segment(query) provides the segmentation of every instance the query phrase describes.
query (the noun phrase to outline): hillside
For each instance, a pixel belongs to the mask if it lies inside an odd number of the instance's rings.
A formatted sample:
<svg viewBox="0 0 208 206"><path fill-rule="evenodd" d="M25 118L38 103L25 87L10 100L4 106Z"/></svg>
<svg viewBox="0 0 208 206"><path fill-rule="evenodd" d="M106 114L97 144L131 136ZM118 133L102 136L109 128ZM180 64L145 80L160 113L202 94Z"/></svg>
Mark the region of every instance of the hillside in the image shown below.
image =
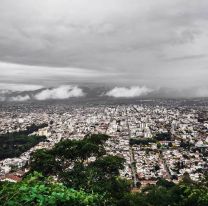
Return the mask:
<svg viewBox="0 0 208 206"><path fill-rule="evenodd" d="M138 192L132 192L132 182L119 177L119 170L123 168L124 159L116 156L107 155L104 146L105 142L109 137L106 135L90 135L81 140L64 140L55 145L54 149L46 150L39 150L34 153L31 159L30 166L30 172L26 174L22 181L18 183L1 182L0 187L0 205L8 206L11 205L35 205L39 206L48 205L82 205L137 206L208 206L208 180L207 176L199 182L193 182L187 174L178 185L163 179L158 179L156 185L150 185L144 188L138 188Z"/></svg>

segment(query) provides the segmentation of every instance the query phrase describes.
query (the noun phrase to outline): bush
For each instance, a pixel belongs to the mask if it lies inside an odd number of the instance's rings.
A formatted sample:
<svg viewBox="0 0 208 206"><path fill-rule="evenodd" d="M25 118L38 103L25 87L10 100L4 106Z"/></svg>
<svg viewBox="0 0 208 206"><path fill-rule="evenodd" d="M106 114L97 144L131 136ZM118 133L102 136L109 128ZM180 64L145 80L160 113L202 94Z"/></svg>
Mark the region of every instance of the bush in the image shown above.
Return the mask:
<svg viewBox="0 0 208 206"><path fill-rule="evenodd" d="M31 205L38 206L69 206L67 205L74 206L85 206L87 205L92 206L103 205L102 200L102 196L95 194L88 194L82 191L77 191L73 189L67 187L62 184L58 183L53 183L51 178L45 178L39 173L35 172L22 181L18 183L13 183L5 182L1 183L0 188L0 205L9 206Z"/></svg>

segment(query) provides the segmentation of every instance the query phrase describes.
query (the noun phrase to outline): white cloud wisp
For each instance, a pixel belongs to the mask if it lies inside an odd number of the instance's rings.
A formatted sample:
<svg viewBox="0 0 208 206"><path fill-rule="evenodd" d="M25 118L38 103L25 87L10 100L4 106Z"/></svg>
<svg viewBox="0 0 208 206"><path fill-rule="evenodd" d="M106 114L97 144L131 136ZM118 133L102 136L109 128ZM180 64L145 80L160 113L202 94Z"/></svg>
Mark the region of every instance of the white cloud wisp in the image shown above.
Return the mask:
<svg viewBox="0 0 208 206"><path fill-rule="evenodd" d="M123 98L121 97L127 98L140 97L138 96L146 95L152 91L152 89L150 89L144 86L141 87L137 86L133 86L129 88L123 87L116 87L106 93L106 97L107 96L118 98Z"/></svg>
<svg viewBox="0 0 208 206"><path fill-rule="evenodd" d="M81 97L85 95L82 89L76 86L67 85L63 85L61 86L56 88L50 89L46 89L36 94L34 97L36 100L40 100L57 99L67 99L71 97Z"/></svg>
<svg viewBox="0 0 208 206"><path fill-rule="evenodd" d="M22 102L27 101L31 99L29 95L23 95L25 96L19 95L17 96L11 97L10 96L9 101L15 101Z"/></svg>

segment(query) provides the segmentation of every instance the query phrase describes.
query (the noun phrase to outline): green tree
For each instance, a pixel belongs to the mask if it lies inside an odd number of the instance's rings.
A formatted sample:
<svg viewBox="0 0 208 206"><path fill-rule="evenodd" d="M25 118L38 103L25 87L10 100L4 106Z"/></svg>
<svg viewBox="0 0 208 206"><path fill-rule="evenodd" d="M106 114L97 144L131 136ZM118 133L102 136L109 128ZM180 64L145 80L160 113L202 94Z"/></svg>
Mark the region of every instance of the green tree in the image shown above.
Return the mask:
<svg viewBox="0 0 208 206"><path fill-rule="evenodd" d="M40 150L35 152L31 160L31 170L36 171L43 172L44 175L55 175L59 180L69 187L79 190L82 189L87 192L96 192L100 194L105 193L108 199L116 198L120 198L124 192L130 191L130 182L119 178L119 170L123 169L124 159L117 156L107 155L103 144L109 137L106 135L97 134L99 135L90 135L86 136L83 140L67 140L57 143L54 148L50 150ZM89 161L91 157L95 157L95 161Z"/></svg>
<svg viewBox="0 0 208 206"><path fill-rule="evenodd" d="M35 152L30 160L31 172L19 183L0 183L0 205L39 205L59 205L90 205L127 206L204 206L208 206L208 177L206 176L197 183L191 180L188 174L185 173L182 181L178 184L162 179L158 179L156 185L151 185L141 188L139 192L131 192L131 181L119 177L119 170L123 169L124 159L117 156L107 155L104 148L104 144L109 136L97 134L99 135L88 135L82 140L66 140L56 144L54 148L49 150L42 149ZM42 174L33 171L43 172L43 176ZM53 176L46 178L49 175Z"/></svg>
<svg viewBox="0 0 208 206"><path fill-rule="evenodd" d="M93 194L88 194L82 191L77 191L73 189L67 187L62 184L58 183L54 183L51 178L44 178L40 173L36 173L31 174L24 180L18 183L14 183L6 182L0 183L0 205L9 206L31 205L38 206L69 206L67 205L74 206L98 206L104 205L104 200L101 195Z"/></svg>
<svg viewBox="0 0 208 206"><path fill-rule="evenodd" d="M61 167L59 162L50 150L41 149L39 150L38 150L33 154L30 162L31 172L36 171L42 172L45 175L53 175L57 174L57 170L58 171L60 172L62 168Z"/></svg>

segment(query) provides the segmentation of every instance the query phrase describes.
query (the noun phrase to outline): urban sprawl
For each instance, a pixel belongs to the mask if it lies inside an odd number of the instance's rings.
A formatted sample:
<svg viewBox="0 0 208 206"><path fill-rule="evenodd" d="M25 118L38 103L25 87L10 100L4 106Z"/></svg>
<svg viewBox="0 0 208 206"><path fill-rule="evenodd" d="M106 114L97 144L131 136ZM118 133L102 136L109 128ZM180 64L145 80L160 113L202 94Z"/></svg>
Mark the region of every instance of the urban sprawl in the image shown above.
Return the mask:
<svg viewBox="0 0 208 206"><path fill-rule="evenodd" d="M163 178L177 182L182 178L185 173L189 175L192 180L198 181L208 169L208 133L207 106L195 107L189 106L153 105L149 104L115 105L99 105L93 106L73 105L48 105L41 108L37 106L26 104L27 105L13 106L7 105L0 108L0 135L7 133L22 131L32 124L38 125L44 123L49 125L35 132L36 135L47 136L47 141L41 142L18 157L4 159L0 161L0 179L3 180L17 181L14 177L17 174L10 175L12 168L14 167L18 168L19 173L24 174L27 170L26 166L32 152L38 149L45 148L50 148L60 141L66 139L82 139L88 134L95 134L99 133L106 134L110 136L105 145L107 153L120 156L126 160L124 170L120 171L120 175L128 179L132 179L135 186L139 181L143 185L150 184L154 184L158 178Z"/></svg>

